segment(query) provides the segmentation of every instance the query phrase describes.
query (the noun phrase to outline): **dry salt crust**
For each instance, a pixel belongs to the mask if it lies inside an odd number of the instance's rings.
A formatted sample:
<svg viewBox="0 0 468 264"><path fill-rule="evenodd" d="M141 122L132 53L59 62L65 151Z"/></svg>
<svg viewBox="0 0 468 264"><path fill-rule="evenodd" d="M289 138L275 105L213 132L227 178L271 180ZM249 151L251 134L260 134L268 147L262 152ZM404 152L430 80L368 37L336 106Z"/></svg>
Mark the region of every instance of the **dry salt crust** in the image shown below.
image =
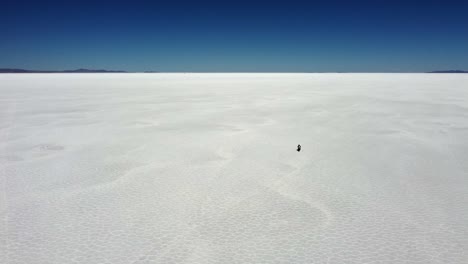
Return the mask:
<svg viewBox="0 0 468 264"><path fill-rule="evenodd" d="M265 263L468 263L468 75L432 74L1 74L0 83L0 263ZM298 143L303 147L300 153L295 150Z"/></svg>

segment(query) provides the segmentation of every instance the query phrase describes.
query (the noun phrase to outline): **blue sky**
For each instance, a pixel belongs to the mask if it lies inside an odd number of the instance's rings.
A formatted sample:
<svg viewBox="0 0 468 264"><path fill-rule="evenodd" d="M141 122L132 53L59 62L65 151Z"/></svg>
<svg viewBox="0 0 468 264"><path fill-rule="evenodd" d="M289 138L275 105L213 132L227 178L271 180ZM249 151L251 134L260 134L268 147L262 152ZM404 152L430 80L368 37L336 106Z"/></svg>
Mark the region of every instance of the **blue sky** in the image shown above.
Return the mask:
<svg viewBox="0 0 468 264"><path fill-rule="evenodd" d="M290 1L275 2L271 1L164 2L152 1L145 2L133 1L122 2L52 1L11 1L3 3L0 9L0 67L52 70L84 68L98 68L133 71L153 70L158 71L239 72L417 72L450 69L468 69L468 1L312 1L305 3Z"/></svg>

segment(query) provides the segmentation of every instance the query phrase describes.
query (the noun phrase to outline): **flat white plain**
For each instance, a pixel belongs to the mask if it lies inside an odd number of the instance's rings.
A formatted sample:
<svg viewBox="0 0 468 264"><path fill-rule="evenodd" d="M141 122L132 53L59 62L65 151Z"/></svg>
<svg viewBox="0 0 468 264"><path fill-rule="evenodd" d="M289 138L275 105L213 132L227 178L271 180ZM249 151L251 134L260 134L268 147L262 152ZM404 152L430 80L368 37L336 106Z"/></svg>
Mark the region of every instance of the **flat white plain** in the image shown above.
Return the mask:
<svg viewBox="0 0 468 264"><path fill-rule="evenodd" d="M468 75L444 74L192 74L1 74L0 82L0 263L339 263L468 263ZM302 152L295 151L298 144L302 144Z"/></svg>

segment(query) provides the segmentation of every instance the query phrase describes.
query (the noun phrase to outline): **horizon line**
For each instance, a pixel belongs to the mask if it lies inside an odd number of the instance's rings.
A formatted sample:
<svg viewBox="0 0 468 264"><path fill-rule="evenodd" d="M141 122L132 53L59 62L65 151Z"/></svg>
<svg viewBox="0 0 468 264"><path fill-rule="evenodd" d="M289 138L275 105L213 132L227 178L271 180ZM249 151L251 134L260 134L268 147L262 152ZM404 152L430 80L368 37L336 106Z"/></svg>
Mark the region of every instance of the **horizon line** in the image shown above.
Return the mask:
<svg viewBox="0 0 468 264"><path fill-rule="evenodd" d="M299 73L297 74L306 73L468 73L468 71L462 70L444 70L422 71L377 71L373 72L361 71L163 71L149 70L135 71L115 70L99 69L79 68L72 70L32 70L20 68L0 68L0 73L6 74L11 73L75 73L73 74L80 73Z"/></svg>

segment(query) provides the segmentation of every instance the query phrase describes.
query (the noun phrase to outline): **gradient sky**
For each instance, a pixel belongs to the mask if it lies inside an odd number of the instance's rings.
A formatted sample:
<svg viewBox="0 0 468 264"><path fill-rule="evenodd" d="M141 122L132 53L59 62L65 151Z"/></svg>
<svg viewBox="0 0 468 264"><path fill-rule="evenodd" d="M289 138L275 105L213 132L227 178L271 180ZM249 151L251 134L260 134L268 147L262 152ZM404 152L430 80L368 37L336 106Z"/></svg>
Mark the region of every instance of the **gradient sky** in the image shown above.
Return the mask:
<svg viewBox="0 0 468 264"><path fill-rule="evenodd" d="M157 71L242 72L413 72L452 69L468 69L468 1L326 1L303 3L291 1L276 2L272 1L160 2L119 1L105 2L67 1L56 2L48 1L2 1L0 8L0 68L20 68L44 70L54 70L84 68L136 71L153 70Z"/></svg>

